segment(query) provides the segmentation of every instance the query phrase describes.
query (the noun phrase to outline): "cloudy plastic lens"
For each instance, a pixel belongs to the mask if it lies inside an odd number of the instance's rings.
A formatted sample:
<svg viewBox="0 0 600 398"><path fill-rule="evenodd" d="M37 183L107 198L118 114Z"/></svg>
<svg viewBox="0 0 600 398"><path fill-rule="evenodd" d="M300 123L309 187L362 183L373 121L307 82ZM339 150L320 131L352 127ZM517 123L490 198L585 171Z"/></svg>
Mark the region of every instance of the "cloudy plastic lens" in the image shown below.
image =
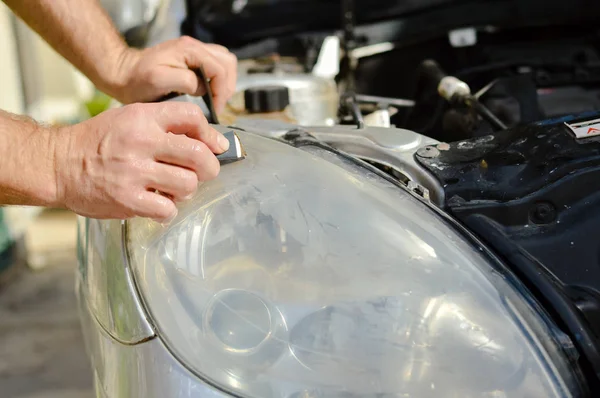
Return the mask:
<svg viewBox="0 0 600 398"><path fill-rule="evenodd" d="M486 257L416 198L365 169L320 148L301 149L257 136L239 133L248 155L245 160L222 167L220 177L201 186L195 199L180 208L178 218L166 227L139 218L129 223L129 244L137 283L161 338L176 356L199 376L228 391L247 397L315 398L320 397L568 397L578 394L573 370L556 341L557 332L531 304L528 295L491 266Z"/></svg>
<svg viewBox="0 0 600 398"><path fill-rule="evenodd" d="M259 298L251 293L237 290L224 290L215 295L208 307L206 318L206 327L223 345L225 349L235 353L245 353L258 349L262 342L266 340L271 333L271 318L268 306Z"/></svg>

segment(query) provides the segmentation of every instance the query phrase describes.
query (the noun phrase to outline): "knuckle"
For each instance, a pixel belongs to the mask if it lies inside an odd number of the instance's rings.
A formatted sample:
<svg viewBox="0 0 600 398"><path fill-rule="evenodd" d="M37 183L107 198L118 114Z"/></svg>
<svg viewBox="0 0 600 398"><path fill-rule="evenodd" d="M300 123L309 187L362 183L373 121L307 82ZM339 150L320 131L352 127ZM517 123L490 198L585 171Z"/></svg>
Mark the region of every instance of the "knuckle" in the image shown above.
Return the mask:
<svg viewBox="0 0 600 398"><path fill-rule="evenodd" d="M154 205L150 212L151 213L149 217L154 218L152 219L164 220L169 219L172 215L173 211L170 207L170 206L162 204L163 203L158 202L158 203Z"/></svg>
<svg viewBox="0 0 600 398"><path fill-rule="evenodd" d="M156 173L155 168L155 163L148 159L146 160L138 159L131 159L130 162L131 177L131 181L126 182L126 187L137 186L144 187L144 182L148 180L148 175Z"/></svg>
<svg viewBox="0 0 600 398"><path fill-rule="evenodd" d="M143 203L143 207L139 212L143 212L142 216L163 220L169 218L173 214L174 208L174 204L172 200L162 195L158 195L154 196L152 200L144 200L147 196L147 192L141 192L139 196L140 203Z"/></svg>
<svg viewBox="0 0 600 398"><path fill-rule="evenodd" d="M207 151L205 145L199 144L201 145L194 145L193 151L190 160L190 167L197 175L201 172L204 167L204 160L203 160L206 155Z"/></svg>
<svg viewBox="0 0 600 398"><path fill-rule="evenodd" d="M134 127L131 131L127 132L125 137L124 144L126 147L143 148L148 147L152 143L147 132L143 129L138 128Z"/></svg>
<svg viewBox="0 0 600 398"><path fill-rule="evenodd" d="M139 120L143 120L145 117L145 113L146 113L144 105L140 103L135 103L133 104L127 105L126 117L130 119Z"/></svg>
<svg viewBox="0 0 600 398"><path fill-rule="evenodd" d="M202 141L209 144L209 145L212 144L216 143L217 137L217 132L213 127L209 125L207 120L207 122L200 127L202 128L201 137Z"/></svg>
<svg viewBox="0 0 600 398"><path fill-rule="evenodd" d="M206 151L206 147L203 143L199 142L193 142L191 146L191 156L194 158L191 160L195 160L197 164L198 162L199 164L198 159L202 157Z"/></svg>
<svg viewBox="0 0 600 398"><path fill-rule="evenodd" d="M204 115L201 111L199 111L196 118L197 120L195 121L200 133L200 138L203 142L205 138L207 133L207 132L210 128L208 121Z"/></svg>
<svg viewBox="0 0 600 398"><path fill-rule="evenodd" d="M197 41L193 38L187 35L184 35L179 38L179 43L184 46L188 46L191 45L196 44Z"/></svg>
<svg viewBox="0 0 600 398"><path fill-rule="evenodd" d="M219 175L220 169L220 165L218 161L214 155L210 153L209 157L209 161L206 162L203 169L202 177L202 181L208 181L214 179Z"/></svg>
<svg viewBox="0 0 600 398"><path fill-rule="evenodd" d="M156 86L160 84L162 79L162 74L160 70L158 69L150 69L150 70L146 72L143 80L147 82L150 86Z"/></svg>
<svg viewBox="0 0 600 398"><path fill-rule="evenodd" d="M184 71L186 72L184 76L184 82L186 86L189 90L194 92L197 90L198 84L198 79L195 74L191 71Z"/></svg>
<svg viewBox="0 0 600 398"><path fill-rule="evenodd" d="M227 76L228 74L228 72L224 65L220 64L217 64L215 67L215 71L217 76Z"/></svg>
<svg viewBox="0 0 600 398"><path fill-rule="evenodd" d="M190 166L194 172L198 173L203 166L203 158L206 156L207 150L206 146L202 142L196 141L188 148L190 149L189 154L189 159Z"/></svg>
<svg viewBox="0 0 600 398"><path fill-rule="evenodd" d="M115 202L120 209L124 213L129 217L133 217L139 213L138 206L137 204L141 201L141 192L137 193L133 193L131 189L128 190L122 189L115 195Z"/></svg>
<svg viewBox="0 0 600 398"><path fill-rule="evenodd" d="M236 55L228 51L225 55L229 60L229 62L233 65L237 65L238 59Z"/></svg>
<svg viewBox="0 0 600 398"><path fill-rule="evenodd" d="M186 170L186 172L182 177L181 185L184 196L187 196L192 194L196 191L198 184L198 180L196 174Z"/></svg>
<svg viewBox="0 0 600 398"><path fill-rule="evenodd" d="M214 43L210 43L212 44L209 44L210 48L211 48L220 52L225 53L229 51L226 47L219 44Z"/></svg>
<svg viewBox="0 0 600 398"><path fill-rule="evenodd" d="M186 114L193 117L199 116L203 117L203 114L200 107L197 105L191 102L185 102L187 103L183 103L183 107L185 114Z"/></svg>

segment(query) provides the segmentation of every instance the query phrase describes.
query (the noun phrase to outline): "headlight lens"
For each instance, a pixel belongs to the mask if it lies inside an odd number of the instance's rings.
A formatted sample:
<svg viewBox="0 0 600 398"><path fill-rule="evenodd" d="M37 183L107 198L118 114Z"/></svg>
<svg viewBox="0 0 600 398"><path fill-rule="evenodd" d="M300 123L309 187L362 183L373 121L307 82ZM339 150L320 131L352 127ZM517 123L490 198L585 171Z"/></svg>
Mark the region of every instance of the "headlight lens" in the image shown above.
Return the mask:
<svg viewBox="0 0 600 398"><path fill-rule="evenodd" d="M199 376L227 391L250 397L488 397L562 397L576 395L576 377L557 342L555 331L530 302L530 298L491 266L483 255L417 199L369 171L323 149L312 147L300 150L266 138L239 133L249 156L243 161L223 167L219 179L202 185L195 199L182 207L176 220L167 228L140 218L129 222L129 243L137 284L162 339L177 357Z"/></svg>

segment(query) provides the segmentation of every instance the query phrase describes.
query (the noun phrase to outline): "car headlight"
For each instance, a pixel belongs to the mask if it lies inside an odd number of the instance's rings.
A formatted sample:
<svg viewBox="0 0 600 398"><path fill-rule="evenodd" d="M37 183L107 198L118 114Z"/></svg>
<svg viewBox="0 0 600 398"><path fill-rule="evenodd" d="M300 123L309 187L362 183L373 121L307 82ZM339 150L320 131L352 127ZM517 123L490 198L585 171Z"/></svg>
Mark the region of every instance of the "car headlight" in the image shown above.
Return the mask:
<svg viewBox="0 0 600 398"><path fill-rule="evenodd" d="M577 375L558 342L559 334L520 285L505 270L495 268L482 252L415 197L371 171L323 148L309 146L299 149L264 137L239 133L248 154L245 160L223 167L219 178L201 186L194 200L181 207L178 217L167 227L140 218L128 224L128 243L136 282L151 317L168 349L199 377L225 391L248 397L506 397L564 397L578 394Z"/></svg>

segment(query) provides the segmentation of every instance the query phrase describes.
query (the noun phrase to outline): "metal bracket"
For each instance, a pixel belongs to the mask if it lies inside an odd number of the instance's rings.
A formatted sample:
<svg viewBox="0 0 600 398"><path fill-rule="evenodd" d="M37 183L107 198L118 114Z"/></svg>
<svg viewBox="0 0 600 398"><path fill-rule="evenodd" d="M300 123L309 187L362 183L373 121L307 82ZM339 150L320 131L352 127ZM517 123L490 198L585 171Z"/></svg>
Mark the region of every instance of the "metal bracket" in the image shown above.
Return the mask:
<svg viewBox="0 0 600 398"><path fill-rule="evenodd" d="M407 182L407 188L424 199L425 200L429 202L430 200L430 194L428 189L417 183L411 180Z"/></svg>

